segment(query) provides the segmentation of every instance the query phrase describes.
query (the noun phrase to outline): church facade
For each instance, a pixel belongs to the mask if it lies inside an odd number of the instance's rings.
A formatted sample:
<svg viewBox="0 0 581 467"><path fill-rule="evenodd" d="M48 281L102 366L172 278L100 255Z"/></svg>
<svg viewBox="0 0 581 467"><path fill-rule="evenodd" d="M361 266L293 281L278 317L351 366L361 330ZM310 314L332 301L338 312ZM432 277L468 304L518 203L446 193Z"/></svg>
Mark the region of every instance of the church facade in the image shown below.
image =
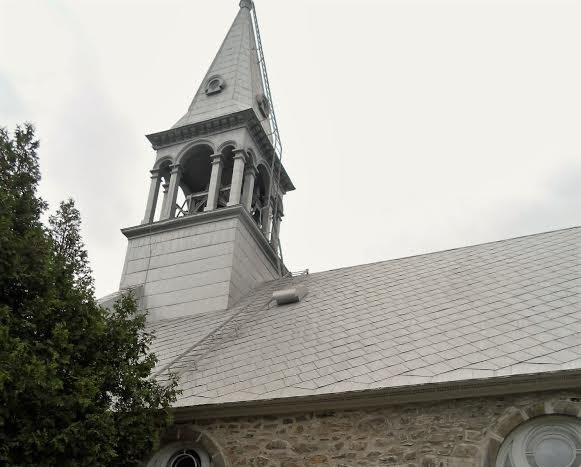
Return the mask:
<svg viewBox="0 0 581 467"><path fill-rule="evenodd" d="M281 161L280 140L253 1L242 0L237 16L185 115L170 129L147 136L156 152L143 222L123 230L129 242L119 290L133 290L148 315L148 326L157 335L152 350L159 357L155 377L162 381L175 373L182 391L174 407L175 423L165 435L161 448L144 464L150 467L356 467L581 467L581 227L406 258L312 274L289 272L283 262L280 239L284 195L295 188Z"/></svg>

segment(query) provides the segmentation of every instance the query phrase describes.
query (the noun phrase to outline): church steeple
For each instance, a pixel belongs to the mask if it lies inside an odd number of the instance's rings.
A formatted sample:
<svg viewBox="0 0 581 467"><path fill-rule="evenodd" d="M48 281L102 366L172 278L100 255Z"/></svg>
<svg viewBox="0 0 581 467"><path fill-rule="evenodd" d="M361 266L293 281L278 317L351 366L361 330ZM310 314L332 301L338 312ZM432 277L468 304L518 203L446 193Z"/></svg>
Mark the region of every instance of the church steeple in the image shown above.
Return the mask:
<svg viewBox="0 0 581 467"><path fill-rule="evenodd" d="M214 117L248 109L254 109L261 121L266 132L270 135L271 129L268 117L269 105L261 72L257 41L254 31L252 12L254 6L252 0L241 0L240 9L221 46L194 97L186 113L172 128L176 128L206 120Z"/></svg>
<svg viewBox="0 0 581 467"><path fill-rule="evenodd" d="M122 230L129 240L128 250L121 282L121 289L139 286L143 293L141 304L150 311L150 319L160 319L229 308L259 283L274 279L287 272L282 260L280 245L280 227L283 214L283 196L294 187L281 162L280 145L253 2L249 0L241 0L238 13L185 115L170 129L147 136L157 154L151 173L151 184L143 221L140 225Z"/></svg>

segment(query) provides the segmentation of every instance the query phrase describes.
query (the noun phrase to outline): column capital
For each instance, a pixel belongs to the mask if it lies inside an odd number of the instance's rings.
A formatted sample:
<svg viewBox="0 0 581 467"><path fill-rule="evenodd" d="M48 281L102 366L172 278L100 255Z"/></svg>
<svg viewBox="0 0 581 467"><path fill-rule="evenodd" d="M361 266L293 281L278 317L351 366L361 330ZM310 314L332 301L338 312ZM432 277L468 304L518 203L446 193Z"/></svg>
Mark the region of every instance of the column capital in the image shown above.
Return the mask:
<svg viewBox="0 0 581 467"><path fill-rule="evenodd" d="M233 158L236 159L242 159L244 163L245 162L246 162L247 157L246 152L244 149L236 149L232 151L234 155Z"/></svg>
<svg viewBox="0 0 581 467"><path fill-rule="evenodd" d="M258 171L252 164L248 164L245 168L244 173L245 176L252 175L256 177L258 173Z"/></svg>
<svg viewBox="0 0 581 467"><path fill-rule="evenodd" d="M223 159L224 157L222 153L217 153L210 156L210 160L212 164L217 164L223 162Z"/></svg>
<svg viewBox="0 0 581 467"><path fill-rule="evenodd" d="M154 178L158 177L160 172L160 170L159 168L155 168L155 169L150 170L151 177Z"/></svg>
<svg viewBox="0 0 581 467"><path fill-rule="evenodd" d="M175 163L170 166L172 175L174 173L178 173L181 169L181 165L179 163Z"/></svg>

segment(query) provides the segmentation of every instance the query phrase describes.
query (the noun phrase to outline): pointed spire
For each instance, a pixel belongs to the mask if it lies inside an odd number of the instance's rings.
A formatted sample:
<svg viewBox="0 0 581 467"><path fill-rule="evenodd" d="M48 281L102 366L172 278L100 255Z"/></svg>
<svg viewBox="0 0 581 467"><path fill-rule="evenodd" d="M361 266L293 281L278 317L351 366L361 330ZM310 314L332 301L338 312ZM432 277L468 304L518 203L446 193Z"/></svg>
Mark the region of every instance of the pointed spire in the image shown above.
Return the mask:
<svg viewBox="0 0 581 467"><path fill-rule="evenodd" d="M187 112L172 128L176 128L245 110L253 108L261 121L267 134L271 134L270 125L268 119L269 103L264 99L265 89L259 63L258 48L253 27L253 19L252 14L253 4L252 0L240 0L240 9L207 73L191 103Z"/></svg>

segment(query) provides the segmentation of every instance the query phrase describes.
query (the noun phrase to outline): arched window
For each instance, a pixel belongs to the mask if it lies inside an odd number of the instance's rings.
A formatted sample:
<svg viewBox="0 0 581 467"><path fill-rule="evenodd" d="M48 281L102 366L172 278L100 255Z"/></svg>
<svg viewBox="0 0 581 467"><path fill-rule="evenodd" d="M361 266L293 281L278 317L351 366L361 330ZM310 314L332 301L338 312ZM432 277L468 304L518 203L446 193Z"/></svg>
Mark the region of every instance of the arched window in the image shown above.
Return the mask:
<svg viewBox="0 0 581 467"><path fill-rule="evenodd" d="M182 449L175 453L172 457L168 463L168 467L203 467L201 455L194 449Z"/></svg>
<svg viewBox="0 0 581 467"><path fill-rule="evenodd" d="M201 144L192 147L184 155L181 159L182 171L180 183L180 190L176 201L177 207L176 217L183 215L192 214L203 211L206 206L211 173L211 166L210 157L214 151L209 145Z"/></svg>
<svg viewBox="0 0 581 467"><path fill-rule="evenodd" d="M212 462L207 450L196 444L185 441L173 443L162 448L149 460L146 467L212 467L215 465L225 465L222 463L217 464Z"/></svg>
<svg viewBox="0 0 581 467"><path fill-rule="evenodd" d="M224 89L225 85L224 79L220 76L213 76L208 79L205 88L205 92L207 96L214 94L219 93Z"/></svg>
<svg viewBox="0 0 581 467"><path fill-rule="evenodd" d="M548 415L535 418L522 424L512 431L505 439L499 451L496 462L496 467L581 467L581 421L574 417L554 415Z"/></svg>
<svg viewBox="0 0 581 467"><path fill-rule="evenodd" d="M189 425L184 425L169 431L164 435L170 439L178 436L184 439L172 442L163 446L155 453L151 457L146 464L147 467L227 467L230 465L226 460L224 455L219 445L207 433Z"/></svg>

